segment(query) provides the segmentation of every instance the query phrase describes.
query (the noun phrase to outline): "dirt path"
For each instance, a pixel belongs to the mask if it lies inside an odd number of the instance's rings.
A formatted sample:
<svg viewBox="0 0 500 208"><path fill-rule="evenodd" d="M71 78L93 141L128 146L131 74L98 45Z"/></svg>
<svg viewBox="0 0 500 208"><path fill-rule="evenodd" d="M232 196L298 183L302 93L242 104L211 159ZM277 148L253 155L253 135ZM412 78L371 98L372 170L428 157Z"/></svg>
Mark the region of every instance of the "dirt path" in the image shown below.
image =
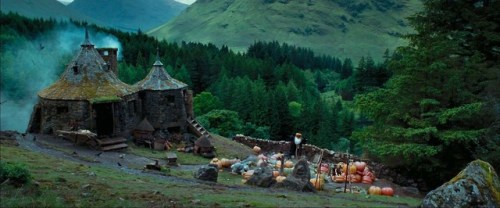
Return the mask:
<svg viewBox="0 0 500 208"><path fill-rule="evenodd" d="M144 172L143 167L147 164L154 163L155 160L140 156L128 153L126 150L118 151L104 152L95 150L82 146L76 146L72 143L61 138L45 135L38 135L28 134L25 136L17 139L21 147L32 151L41 153L59 158L76 162L90 166L98 166L116 169L129 174L151 176L165 178L171 181L187 183L205 183L194 179L187 179L171 176L156 174L153 172ZM175 169L189 171L198 169L201 165L182 165L177 167L173 166L172 169ZM161 165L165 161L159 161Z"/></svg>

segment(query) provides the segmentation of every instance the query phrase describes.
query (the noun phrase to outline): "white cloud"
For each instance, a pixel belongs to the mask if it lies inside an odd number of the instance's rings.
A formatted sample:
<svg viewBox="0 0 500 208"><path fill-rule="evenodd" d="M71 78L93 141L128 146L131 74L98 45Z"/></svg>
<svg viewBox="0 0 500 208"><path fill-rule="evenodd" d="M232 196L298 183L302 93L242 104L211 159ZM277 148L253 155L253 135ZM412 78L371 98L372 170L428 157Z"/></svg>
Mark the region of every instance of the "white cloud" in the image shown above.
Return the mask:
<svg viewBox="0 0 500 208"><path fill-rule="evenodd" d="M197 0L174 0L185 4L187 4L189 5L195 2Z"/></svg>
<svg viewBox="0 0 500 208"><path fill-rule="evenodd" d="M57 0L60 2L64 4L65 5L67 5L73 1L74 0Z"/></svg>

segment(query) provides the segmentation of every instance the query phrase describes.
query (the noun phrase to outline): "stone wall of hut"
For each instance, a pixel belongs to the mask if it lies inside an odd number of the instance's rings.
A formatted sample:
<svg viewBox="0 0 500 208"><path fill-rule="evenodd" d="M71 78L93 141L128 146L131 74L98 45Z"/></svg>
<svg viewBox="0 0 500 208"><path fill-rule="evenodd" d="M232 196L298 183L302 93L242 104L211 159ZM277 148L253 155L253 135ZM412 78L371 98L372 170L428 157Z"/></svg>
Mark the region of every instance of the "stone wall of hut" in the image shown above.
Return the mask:
<svg viewBox="0 0 500 208"><path fill-rule="evenodd" d="M178 127L181 132L186 132L186 125L187 117L184 97L182 88L177 90L157 91L144 91L140 92L140 96L142 100L143 112L143 117L146 117L155 129L167 129L173 127Z"/></svg>
<svg viewBox="0 0 500 208"><path fill-rule="evenodd" d="M56 100L40 99L39 105L40 109L40 133L48 134L55 133L56 130L70 130L75 123L81 127L79 128L89 128L89 121L90 115L89 110L89 106L87 101L66 101Z"/></svg>
<svg viewBox="0 0 500 208"><path fill-rule="evenodd" d="M137 93L136 93L122 97L122 101L115 103L113 107L114 111L114 133L127 138L130 137L131 131L140 121L142 117L142 113L143 111L142 107L142 103Z"/></svg>

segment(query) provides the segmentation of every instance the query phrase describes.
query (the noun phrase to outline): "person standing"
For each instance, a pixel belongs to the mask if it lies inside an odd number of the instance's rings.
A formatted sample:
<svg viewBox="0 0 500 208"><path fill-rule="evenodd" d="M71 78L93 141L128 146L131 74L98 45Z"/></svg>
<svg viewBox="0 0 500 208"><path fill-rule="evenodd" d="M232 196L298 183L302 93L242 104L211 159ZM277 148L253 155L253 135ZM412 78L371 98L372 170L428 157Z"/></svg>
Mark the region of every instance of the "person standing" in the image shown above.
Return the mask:
<svg viewBox="0 0 500 208"><path fill-rule="evenodd" d="M302 155L302 145L306 143L306 139L302 137L302 134L300 133L296 133L296 134L291 136L290 147L289 153L290 157L295 156L298 158L299 157Z"/></svg>

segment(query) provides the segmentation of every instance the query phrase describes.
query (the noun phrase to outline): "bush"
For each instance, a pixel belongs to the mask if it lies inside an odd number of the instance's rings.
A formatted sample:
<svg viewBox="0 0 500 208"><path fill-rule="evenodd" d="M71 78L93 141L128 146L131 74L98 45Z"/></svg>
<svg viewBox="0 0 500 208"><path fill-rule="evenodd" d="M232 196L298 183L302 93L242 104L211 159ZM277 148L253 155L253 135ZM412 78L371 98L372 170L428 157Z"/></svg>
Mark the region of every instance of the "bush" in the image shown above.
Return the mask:
<svg viewBox="0 0 500 208"><path fill-rule="evenodd" d="M25 184L29 182L30 182L32 177L30 172L24 164L14 163L10 163L2 161L0 161L0 182L4 182L8 179L17 184Z"/></svg>

